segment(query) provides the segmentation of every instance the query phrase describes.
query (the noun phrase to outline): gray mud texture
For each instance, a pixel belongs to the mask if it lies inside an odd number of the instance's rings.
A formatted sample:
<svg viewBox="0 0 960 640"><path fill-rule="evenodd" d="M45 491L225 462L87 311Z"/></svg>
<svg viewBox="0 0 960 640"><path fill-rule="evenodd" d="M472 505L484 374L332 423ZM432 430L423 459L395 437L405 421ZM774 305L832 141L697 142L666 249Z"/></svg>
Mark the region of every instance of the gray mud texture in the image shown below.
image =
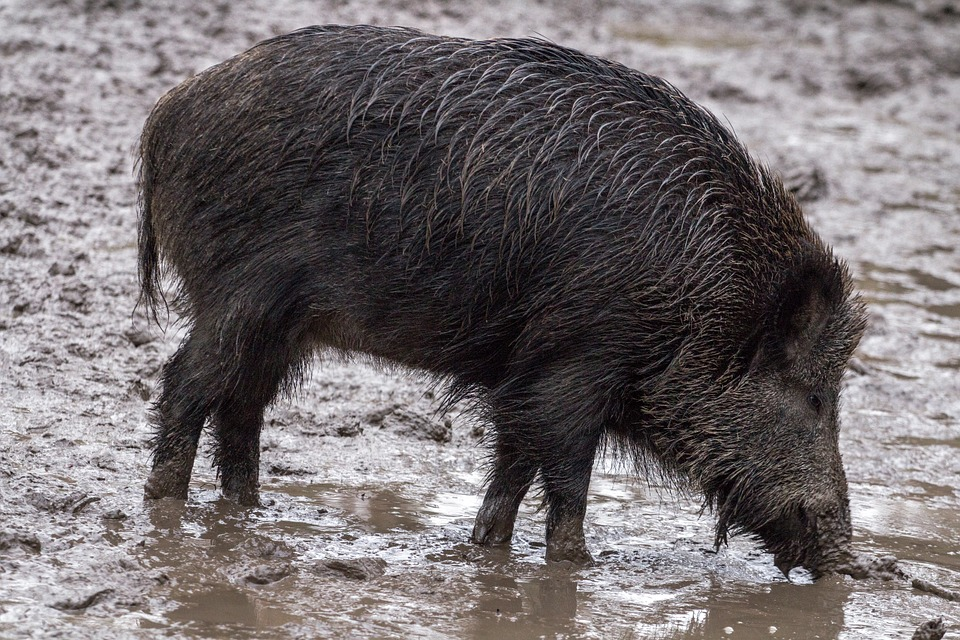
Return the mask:
<svg viewBox="0 0 960 640"><path fill-rule="evenodd" d="M848 260L869 305L870 324L846 382L841 448L848 472L857 551L898 557L905 573L956 593L960 584L960 3L942 0L859 1L559 0L484 3L436 0L331 1L0 0L0 637L379 638L909 638L920 625L943 618L948 637L960 637L960 605L911 588L906 582L828 577L814 584L798 571L787 581L753 541L741 537L714 554L711 515L701 515L697 499L637 478L610 459L597 466L585 530L597 565L578 571L544 564L543 521L534 496L523 504L512 548L486 551L467 542L484 478L483 426L456 411L438 415L427 380L335 360L317 362L301 392L270 410L262 439L263 507L244 510L219 498L209 460L199 457L188 501L143 502L141 490L149 468L147 412L160 368L183 334L173 317L163 333L133 312L136 299L134 148L144 119L159 96L181 80L272 35L315 23L403 24L445 34L475 37L540 35L663 77L728 120L755 155L780 170L825 238Z"/></svg>

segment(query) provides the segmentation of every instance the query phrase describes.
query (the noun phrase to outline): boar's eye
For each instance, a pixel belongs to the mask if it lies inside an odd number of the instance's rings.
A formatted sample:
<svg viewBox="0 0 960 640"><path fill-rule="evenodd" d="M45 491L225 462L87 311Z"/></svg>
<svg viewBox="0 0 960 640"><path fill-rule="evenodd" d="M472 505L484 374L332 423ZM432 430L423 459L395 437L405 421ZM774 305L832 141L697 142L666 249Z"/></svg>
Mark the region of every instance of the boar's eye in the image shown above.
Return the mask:
<svg viewBox="0 0 960 640"><path fill-rule="evenodd" d="M821 396L817 393L812 393L807 396L807 401L817 414L819 415L823 406L823 402Z"/></svg>

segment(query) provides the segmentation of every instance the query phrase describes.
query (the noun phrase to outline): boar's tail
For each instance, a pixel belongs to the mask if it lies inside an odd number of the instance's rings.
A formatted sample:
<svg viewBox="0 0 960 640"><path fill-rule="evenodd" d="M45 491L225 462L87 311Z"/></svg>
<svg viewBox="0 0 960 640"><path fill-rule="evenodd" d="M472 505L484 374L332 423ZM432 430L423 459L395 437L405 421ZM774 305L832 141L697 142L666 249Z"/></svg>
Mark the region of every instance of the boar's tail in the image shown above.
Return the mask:
<svg viewBox="0 0 960 640"><path fill-rule="evenodd" d="M160 257L153 219L152 207L154 180L154 165L149 149L146 130L141 139L137 168L139 217L138 222L138 273L140 290L136 308L144 307L148 317L159 325L157 309L162 305L166 308L166 302L161 287Z"/></svg>

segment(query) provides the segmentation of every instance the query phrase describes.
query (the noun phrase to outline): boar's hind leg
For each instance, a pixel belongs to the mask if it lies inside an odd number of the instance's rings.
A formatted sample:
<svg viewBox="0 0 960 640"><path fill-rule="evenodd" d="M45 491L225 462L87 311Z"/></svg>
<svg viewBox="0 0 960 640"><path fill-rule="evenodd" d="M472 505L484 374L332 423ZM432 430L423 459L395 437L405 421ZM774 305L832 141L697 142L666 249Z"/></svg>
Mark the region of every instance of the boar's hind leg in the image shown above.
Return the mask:
<svg viewBox="0 0 960 640"><path fill-rule="evenodd" d="M144 487L145 497L154 499L167 497L186 499L188 487L200 436L208 412L209 400L205 386L202 381L207 343L203 332L195 329L184 341L171 359L164 365L161 384L162 392L153 409L153 420L156 424L156 432L151 443L153 450L153 461L152 470Z"/></svg>
<svg viewBox="0 0 960 640"><path fill-rule="evenodd" d="M600 437L591 437L583 433L579 439L558 432L553 442L543 442L546 454L541 462L545 504L547 510L546 533L546 560L551 561L569 561L579 565L592 564L592 558L587 550L583 527L587 501L588 490L596 448Z"/></svg>
<svg viewBox="0 0 960 640"><path fill-rule="evenodd" d="M504 433L498 431L495 452L494 464L490 476L490 482L481 507L476 518L472 536L473 542L483 545L497 545L510 543L515 521L521 501L532 483L538 469L536 462L523 454L522 448Z"/></svg>
<svg viewBox="0 0 960 640"><path fill-rule="evenodd" d="M276 397L285 380L289 379L301 357L300 343L295 336L295 319L292 311L273 307L271 317L257 320L247 318L237 327L223 332L221 342L224 346L221 387L222 393L214 406L211 419L215 441L214 462L219 468L222 492L224 496L243 505L254 506L259 504L258 486L260 449L259 441L265 409Z"/></svg>
<svg viewBox="0 0 960 640"><path fill-rule="evenodd" d="M242 505L255 506L259 504L258 480L259 474L259 442L263 416L266 404L253 398L239 398L235 396L225 400L213 415L214 436L216 440L215 449L215 462L218 466L221 483L221 489L224 496Z"/></svg>

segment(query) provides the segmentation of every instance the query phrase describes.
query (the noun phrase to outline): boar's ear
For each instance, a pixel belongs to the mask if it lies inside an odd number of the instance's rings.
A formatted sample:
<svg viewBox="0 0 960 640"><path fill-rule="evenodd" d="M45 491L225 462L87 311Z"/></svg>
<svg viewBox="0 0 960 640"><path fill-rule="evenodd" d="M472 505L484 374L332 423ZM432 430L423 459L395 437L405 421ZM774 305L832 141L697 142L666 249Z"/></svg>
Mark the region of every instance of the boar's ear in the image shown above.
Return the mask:
<svg viewBox="0 0 960 640"><path fill-rule="evenodd" d="M763 364L769 364L787 367L805 359L814 349L838 303L842 301L844 293L843 274L839 266L828 253L811 249L800 253L783 275L773 291L756 337L751 369Z"/></svg>

